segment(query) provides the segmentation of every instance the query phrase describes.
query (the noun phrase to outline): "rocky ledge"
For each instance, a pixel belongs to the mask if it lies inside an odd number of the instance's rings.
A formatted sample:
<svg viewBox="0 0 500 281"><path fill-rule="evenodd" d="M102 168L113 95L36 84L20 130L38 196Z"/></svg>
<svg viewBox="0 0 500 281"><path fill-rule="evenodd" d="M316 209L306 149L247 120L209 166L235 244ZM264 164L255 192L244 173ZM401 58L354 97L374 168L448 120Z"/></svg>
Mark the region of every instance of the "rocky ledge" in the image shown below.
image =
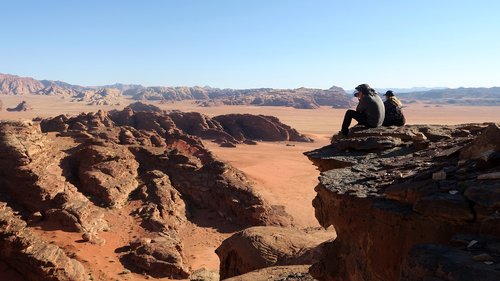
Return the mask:
<svg viewBox="0 0 500 281"><path fill-rule="evenodd" d="M500 280L500 134L500 128L495 124L466 124L453 126L434 126L414 125L397 128L378 128L372 129L354 128L352 134L345 138L333 136L331 145L305 153L321 172L316 189L317 195L313 201L316 218L323 227L334 226L338 235L335 241L322 244L319 259L310 269L311 276L320 280L359 280L396 281L430 280L437 281L480 280Z"/></svg>

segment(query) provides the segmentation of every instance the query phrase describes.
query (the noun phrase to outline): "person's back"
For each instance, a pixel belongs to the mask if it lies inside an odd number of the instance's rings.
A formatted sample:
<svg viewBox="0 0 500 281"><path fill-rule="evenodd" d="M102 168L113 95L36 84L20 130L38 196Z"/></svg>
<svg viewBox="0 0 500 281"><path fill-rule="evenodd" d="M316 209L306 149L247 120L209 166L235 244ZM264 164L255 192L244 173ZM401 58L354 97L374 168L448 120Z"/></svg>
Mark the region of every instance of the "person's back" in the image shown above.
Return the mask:
<svg viewBox="0 0 500 281"><path fill-rule="evenodd" d="M362 125L364 126L373 128L381 126L383 123L385 115L385 109L382 100L375 90L367 84L359 84L355 89L356 91L354 95L356 97L359 99L359 103L355 111L350 109L346 111L340 132L343 136L347 136L349 132L349 127L351 123L352 119L358 121L358 125Z"/></svg>
<svg viewBox="0 0 500 281"><path fill-rule="evenodd" d="M402 106L401 102L395 97L392 91L387 91L385 95L388 99L384 102L385 110L385 118L383 124L383 126L403 126L406 122L406 121L401 108Z"/></svg>
<svg viewBox="0 0 500 281"><path fill-rule="evenodd" d="M370 127L378 127L382 125L384 121L385 111L384 103L378 94L372 95L364 95L360 100L356 110L361 113L366 115L366 124Z"/></svg>

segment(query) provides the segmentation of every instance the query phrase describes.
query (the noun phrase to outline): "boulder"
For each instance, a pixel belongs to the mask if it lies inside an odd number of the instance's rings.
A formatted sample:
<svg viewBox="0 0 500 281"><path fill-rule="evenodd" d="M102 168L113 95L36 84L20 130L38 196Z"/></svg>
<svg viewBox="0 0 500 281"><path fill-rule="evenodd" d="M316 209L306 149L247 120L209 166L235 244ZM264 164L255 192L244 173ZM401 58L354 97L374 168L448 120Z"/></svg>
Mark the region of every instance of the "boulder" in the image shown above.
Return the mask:
<svg viewBox="0 0 500 281"><path fill-rule="evenodd" d="M209 270L205 268L201 268L192 272L188 279L191 281L219 281L220 279L219 273L217 271Z"/></svg>
<svg viewBox="0 0 500 281"><path fill-rule="evenodd" d="M227 239L216 249L216 253L219 257L220 261L220 274L222 279L243 274L258 269L272 266L285 265L292 265L311 264L316 261L315 256L317 246L329 239L333 239L335 234L334 230L328 231L317 229L300 230L292 228L268 227L251 227L237 233Z"/></svg>
<svg viewBox="0 0 500 281"><path fill-rule="evenodd" d="M183 264L183 258L181 253L182 249L180 242L176 239L168 236L158 237L153 239L145 238L139 239L132 241L130 245L131 249L129 254L126 257L130 265L131 269L140 272L144 271L149 275L158 278L164 278L166 277L180 279L187 278L189 275L189 269Z"/></svg>

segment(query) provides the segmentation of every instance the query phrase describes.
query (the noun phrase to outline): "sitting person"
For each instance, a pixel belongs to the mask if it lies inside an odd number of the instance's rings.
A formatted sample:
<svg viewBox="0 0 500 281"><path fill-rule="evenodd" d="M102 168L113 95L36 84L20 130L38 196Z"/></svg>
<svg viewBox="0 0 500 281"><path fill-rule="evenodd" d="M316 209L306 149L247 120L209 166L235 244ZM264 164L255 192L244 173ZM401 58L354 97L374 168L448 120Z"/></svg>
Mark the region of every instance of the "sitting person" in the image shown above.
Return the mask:
<svg viewBox="0 0 500 281"><path fill-rule="evenodd" d="M382 100L375 90L367 84L361 84L356 87L355 95L359 100L356 110L348 110L345 114L342 126L341 132L343 136L347 136L349 132L349 127L351 123L352 119L354 119L361 125L371 128L373 128L381 126L383 122L385 114L384 106Z"/></svg>
<svg viewBox="0 0 500 281"><path fill-rule="evenodd" d="M385 109L385 116L383 126L403 126L406 122L405 118L402 111L402 104L400 100L396 98L393 92L389 90L385 93L386 99L384 103Z"/></svg>

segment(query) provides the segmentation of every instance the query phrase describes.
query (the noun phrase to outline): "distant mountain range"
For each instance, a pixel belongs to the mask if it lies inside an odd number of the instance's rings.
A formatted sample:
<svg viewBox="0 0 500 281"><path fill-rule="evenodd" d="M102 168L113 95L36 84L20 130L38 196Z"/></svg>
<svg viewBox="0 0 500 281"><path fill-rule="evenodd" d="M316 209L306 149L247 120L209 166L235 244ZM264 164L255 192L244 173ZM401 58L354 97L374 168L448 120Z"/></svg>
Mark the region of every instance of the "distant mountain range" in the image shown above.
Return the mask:
<svg viewBox="0 0 500 281"><path fill-rule="evenodd" d="M286 106L295 108L312 109L321 106L329 106L337 108L345 108L355 105L352 95L352 91L345 91L341 88L334 86L328 89L314 89L308 88L286 89L261 88L255 89L225 89L206 87L145 87L141 85L119 83L101 86L82 86L69 84L61 81L43 80L37 80L32 78L0 73L0 95L56 95L70 98L76 102L84 102L91 105L114 104L122 95L129 96L136 100L158 100L164 102L187 100L193 100L201 106L224 105ZM500 87L486 88L459 88L455 89L441 88L413 87L408 89L396 88L381 88L376 90L381 94L390 89L406 103L420 102L438 104L475 105L487 105L500 106Z"/></svg>
<svg viewBox="0 0 500 281"><path fill-rule="evenodd" d="M410 92L398 94L400 98L408 103L419 101L428 103L456 105L475 105L496 106L500 106L500 87L494 87L490 88L461 88L451 89L447 88L441 89L436 89L425 91Z"/></svg>
<svg viewBox="0 0 500 281"><path fill-rule="evenodd" d="M334 86L327 90L306 88L290 89L272 89L268 88L254 89L223 89L207 87L145 87L141 85L118 84L90 87L72 85L61 81L39 80L7 74L0 74L0 95L25 95L29 94L42 95L59 95L71 98L77 102L84 102L95 105L106 104L113 104L122 95L132 96L135 100L159 100L163 102L190 100L196 101L201 106L208 106L221 104L228 105L284 106L305 109L313 109L322 106L330 106L338 108L345 108L353 105L353 99L347 96L342 88Z"/></svg>

